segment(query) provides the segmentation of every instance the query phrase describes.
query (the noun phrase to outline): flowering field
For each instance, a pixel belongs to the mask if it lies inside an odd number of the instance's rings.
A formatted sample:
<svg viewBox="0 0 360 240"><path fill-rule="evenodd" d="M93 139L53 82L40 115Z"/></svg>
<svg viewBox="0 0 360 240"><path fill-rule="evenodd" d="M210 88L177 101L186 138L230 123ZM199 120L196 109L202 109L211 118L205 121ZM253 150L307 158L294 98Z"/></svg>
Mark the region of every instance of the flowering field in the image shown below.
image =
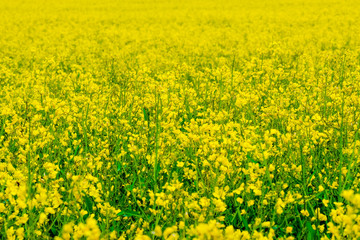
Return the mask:
<svg viewBox="0 0 360 240"><path fill-rule="evenodd" d="M13 0L0 2L0 239L199 239L360 239L360 8L358 1L320 0L233 0L229 1L213 0L77 0Z"/></svg>

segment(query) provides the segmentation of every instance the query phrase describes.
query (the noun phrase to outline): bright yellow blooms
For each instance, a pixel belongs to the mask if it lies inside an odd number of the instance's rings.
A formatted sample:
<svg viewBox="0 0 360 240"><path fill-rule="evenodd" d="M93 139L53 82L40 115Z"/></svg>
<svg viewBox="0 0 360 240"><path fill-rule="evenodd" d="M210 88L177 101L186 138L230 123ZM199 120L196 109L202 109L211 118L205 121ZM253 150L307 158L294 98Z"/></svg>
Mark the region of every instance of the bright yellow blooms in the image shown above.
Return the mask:
<svg viewBox="0 0 360 240"><path fill-rule="evenodd" d="M360 6L357 1L323 0L225 1L215 0L153 1L39 0L31 1L14 0L0 2L0 239L54 239L61 240L94 239L360 239L360 224Z"/></svg>

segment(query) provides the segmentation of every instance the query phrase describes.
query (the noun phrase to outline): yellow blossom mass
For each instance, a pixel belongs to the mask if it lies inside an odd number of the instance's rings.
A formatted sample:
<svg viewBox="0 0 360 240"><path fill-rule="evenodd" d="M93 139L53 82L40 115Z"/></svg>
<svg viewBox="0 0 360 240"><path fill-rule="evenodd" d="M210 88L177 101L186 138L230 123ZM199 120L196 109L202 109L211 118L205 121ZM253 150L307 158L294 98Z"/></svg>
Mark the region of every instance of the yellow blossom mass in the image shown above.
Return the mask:
<svg viewBox="0 0 360 240"><path fill-rule="evenodd" d="M354 0L255 0L251 1L239 0L140 0L32 0L0 0L0 239L54 239L58 240L103 239L196 239L200 240L219 239L360 239L360 4Z"/></svg>

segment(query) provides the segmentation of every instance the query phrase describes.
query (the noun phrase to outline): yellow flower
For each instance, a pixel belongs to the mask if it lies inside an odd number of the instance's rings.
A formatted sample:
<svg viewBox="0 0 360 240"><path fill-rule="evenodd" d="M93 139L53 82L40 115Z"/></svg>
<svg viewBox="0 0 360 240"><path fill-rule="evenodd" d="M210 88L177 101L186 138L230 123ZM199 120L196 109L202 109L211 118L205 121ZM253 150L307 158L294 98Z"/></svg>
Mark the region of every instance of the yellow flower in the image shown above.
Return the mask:
<svg viewBox="0 0 360 240"><path fill-rule="evenodd" d="M55 214L56 212L53 208L49 207L46 207L45 210L45 214Z"/></svg>
<svg viewBox="0 0 360 240"><path fill-rule="evenodd" d="M185 222L184 221L180 221L179 224L179 229L181 229L181 230L185 228Z"/></svg>
<svg viewBox="0 0 360 240"><path fill-rule="evenodd" d="M329 200L325 199L322 200L322 201L325 207L328 207Z"/></svg>
<svg viewBox="0 0 360 240"><path fill-rule="evenodd" d="M310 215L308 211L306 210L302 210L300 211L302 215L308 217Z"/></svg>
<svg viewBox="0 0 360 240"><path fill-rule="evenodd" d="M154 230L153 234L158 237L161 237L162 235L162 231L161 227L157 225Z"/></svg>
<svg viewBox="0 0 360 240"><path fill-rule="evenodd" d="M16 225L19 225L17 226L24 224L28 221L29 217L28 219L28 214L25 214L18 218L17 222L16 220Z"/></svg>
<svg viewBox="0 0 360 240"><path fill-rule="evenodd" d="M75 225L71 222L72 223L68 223L63 226L63 232L68 233L72 233L73 231L73 225Z"/></svg>
<svg viewBox="0 0 360 240"><path fill-rule="evenodd" d="M176 231L177 231L177 226L172 226L174 227L169 227L164 230L163 235L164 239L168 239L170 235Z"/></svg>
<svg viewBox="0 0 360 240"><path fill-rule="evenodd" d="M6 208L4 203L0 203L0 214L1 212L4 213L6 209Z"/></svg>
<svg viewBox="0 0 360 240"><path fill-rule="evenodd" d="M17 238L20 240L24 239L24 228L20 227L22 228L18 228L16 231Z"/></svg>
<svg viewBox="0 0 360 240"><path fill-rule="evenodd" d="M151 240L151 238L150 237L145 235L139 234L140 235L136 235L135 240Z"/></svg>
<svg viewBox="0 0 360 240"><path fill-rule="evenodd" d="M268 220L267 222L264 222L260 225L265 228L270 228L271 224Z"/></svg>
<svg viewBox="0 0 360 240"><path fill-rule="evenodd" d="M11 227L6 230L6 235L8 239L15 239L15 237L13 237L13 236L15 232L13 227Z"/></svg>
<svg viewBox="0 0 360 240"><path fill-rule="evenodd" d="M110 234L110 236L109 236L111 240L117 239L117 235L116 231L112 231Z"/></svg>
<svg viewBox="0 0 360 240"><path fill-rule="evenodd" d="M239 197L235 199L237 200L236 201L240 204L241 204L245 201L241 198Z"/></svg>
<svg viewBox="0 0 360 240"><path fill-rule="evenodd" d="M80 212L80 216L83 216L87 214L88 212L87 211L82 209Z"/></svg>

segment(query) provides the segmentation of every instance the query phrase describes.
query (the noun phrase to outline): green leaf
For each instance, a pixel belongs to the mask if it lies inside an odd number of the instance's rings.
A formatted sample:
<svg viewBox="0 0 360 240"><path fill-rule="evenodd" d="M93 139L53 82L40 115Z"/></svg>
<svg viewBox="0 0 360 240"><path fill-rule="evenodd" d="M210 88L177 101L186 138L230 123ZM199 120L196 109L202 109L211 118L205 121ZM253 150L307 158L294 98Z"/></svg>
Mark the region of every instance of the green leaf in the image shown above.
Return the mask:
<svg viewBox="0 0 360 240"><path fill-rule="evenodd" d="M120 162L117 162L117 172L120 172L122 167Z"/></svg>
<svg viewBox="0 0 360 240"><path fill-rule="evenodd" d="M311 222L307 222L306 225L307 229L309 230L307 235L307 239L311 240L314 239L315 239L316 235L316 233L314 229L312 227Z"/></svg>
<svg viewBox="0 0 360 240"><path fill-rule="evenodd" d="M144 107L143 109L144 119L145 121L149 121L150 119L150 114L148 108Z"/></svg>
<svg viewBox="0 0 360 240"><path fill-rule="evenodd" d="M124 210L117 214L118 216L131 217L141 217L141 215L137 212L130 210Z"/></svg>
<svg viewBox="0 0 360 240"><path fill-rule="evenodd" d="M93 204L93 203L90 198L86 195L85 194L85 198L84 196L85 200L86 208L88 212L92 212Z"/></svg>

